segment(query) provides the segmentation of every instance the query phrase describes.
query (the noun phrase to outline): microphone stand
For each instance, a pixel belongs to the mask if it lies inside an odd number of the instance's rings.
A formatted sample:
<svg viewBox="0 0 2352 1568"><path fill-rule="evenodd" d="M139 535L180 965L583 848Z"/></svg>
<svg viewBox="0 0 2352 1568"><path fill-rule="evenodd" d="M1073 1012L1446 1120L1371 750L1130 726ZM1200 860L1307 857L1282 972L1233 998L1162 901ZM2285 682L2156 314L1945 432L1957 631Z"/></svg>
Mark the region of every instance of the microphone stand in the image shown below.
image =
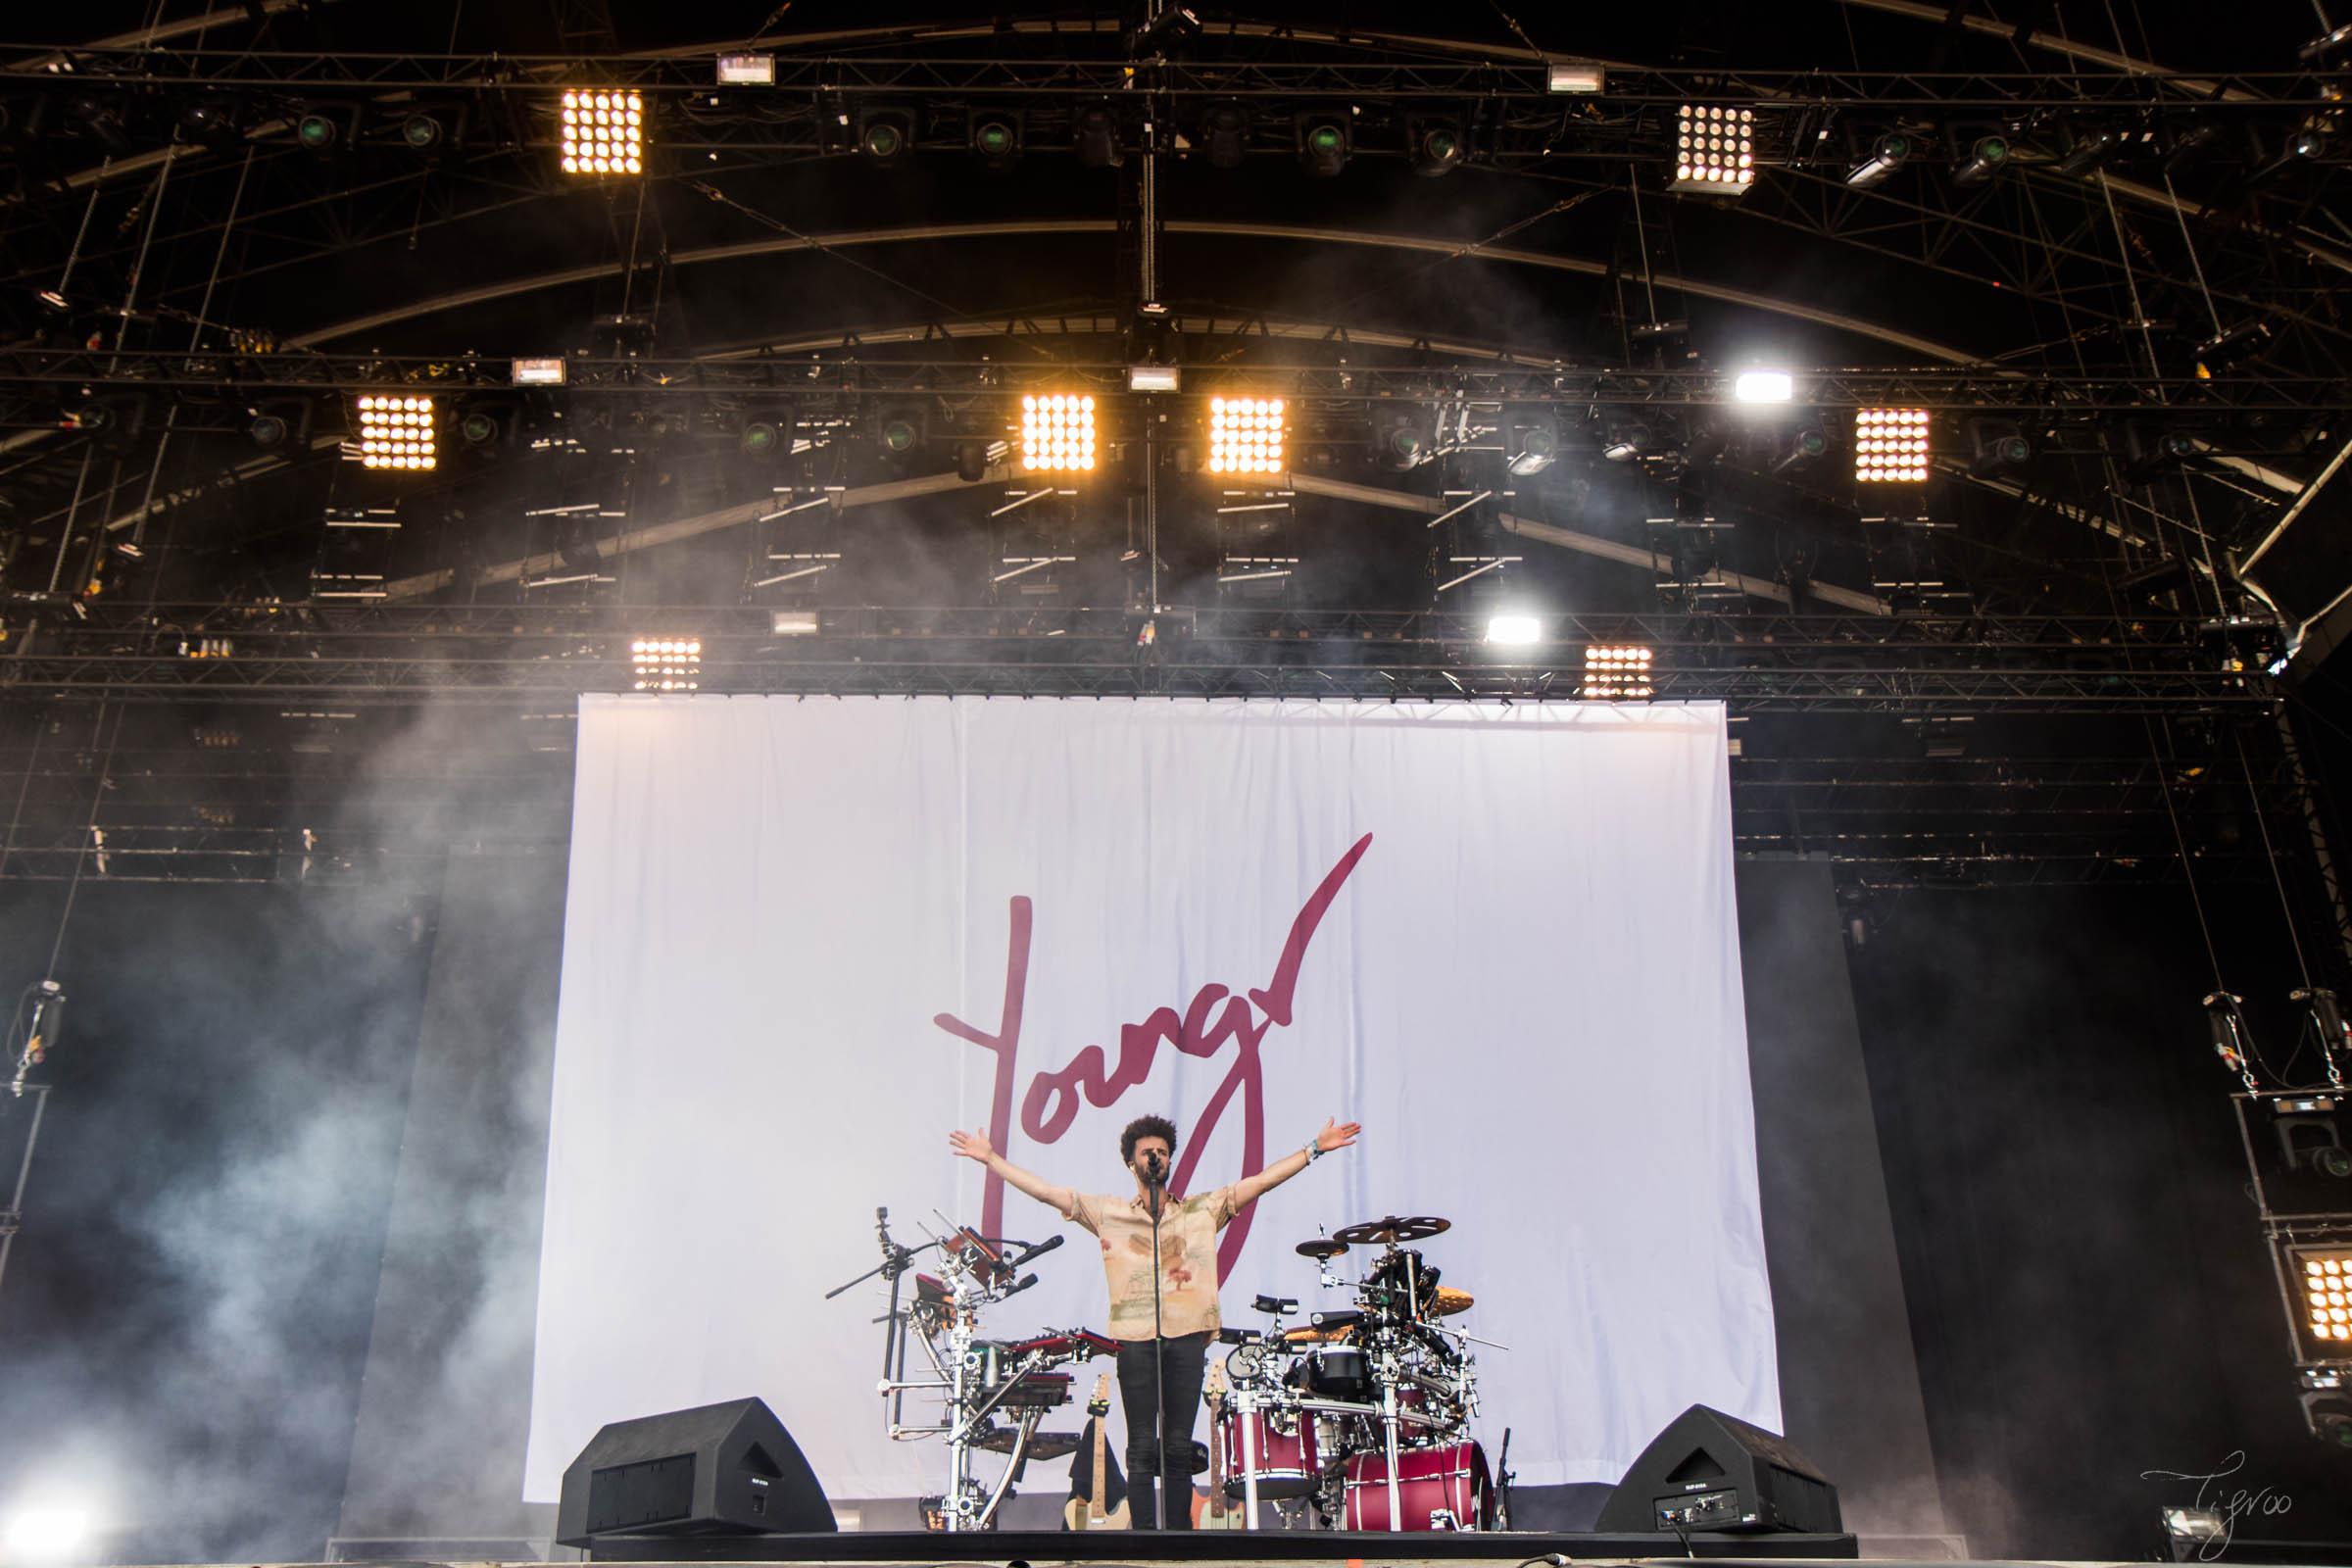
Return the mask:
<svg viewBox="0 0 2352 1568"><path fill-rule="evenodd" d="M1153 1455L1158 1473L1148 1485L1157 1485L1163 1509L1173 1509L1177 1504L1166 1487L1169 1426L1164 1378L1165 1343L1162 1333L1161 1214L1164 1203L1164 1176L1157 1155L1149 1155L1146 1166L1148 1208L1152 1224L1153 1348L1156 1421L1157 1431ZM1164 1516L1158 1525L1162 1530L1173 1528Z"/></svg>

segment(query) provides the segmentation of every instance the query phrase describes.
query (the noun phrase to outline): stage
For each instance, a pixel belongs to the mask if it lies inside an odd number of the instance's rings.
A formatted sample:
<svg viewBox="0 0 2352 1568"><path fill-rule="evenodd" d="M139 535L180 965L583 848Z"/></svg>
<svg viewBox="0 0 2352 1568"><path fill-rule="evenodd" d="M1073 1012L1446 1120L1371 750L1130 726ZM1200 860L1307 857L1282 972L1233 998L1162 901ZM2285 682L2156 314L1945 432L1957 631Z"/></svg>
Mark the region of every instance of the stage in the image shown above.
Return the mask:
<svg viewBox="0 0 2352 1568"><path fill-rule="evenodd" d="M588 1549L588 1560L641 1563L705 1562L822 1564L1172 1562L1233 1564L1318 1562L1407 1564L1533 1562L1558 1555L1581 1563L1696 1557L1727 1561L1854 1560L1859 1553L1852 1535L1693 1533L1686 1539L1670 1535L1518 1532L1459 1533L1278 1531L1157 1531L855 1532L733 1538L607 1538ZM1080 1538L1091 1534L1104 1538L1099 1550L1082 1550Z"/></svg>

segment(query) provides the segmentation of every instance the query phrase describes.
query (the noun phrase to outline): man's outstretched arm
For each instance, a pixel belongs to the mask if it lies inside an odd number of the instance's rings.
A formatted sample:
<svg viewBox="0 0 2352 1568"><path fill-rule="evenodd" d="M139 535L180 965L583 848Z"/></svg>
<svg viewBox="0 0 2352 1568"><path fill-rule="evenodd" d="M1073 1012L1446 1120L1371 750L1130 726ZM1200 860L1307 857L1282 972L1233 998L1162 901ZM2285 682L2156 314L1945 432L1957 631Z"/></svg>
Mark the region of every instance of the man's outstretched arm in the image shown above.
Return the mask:
<svg viewBox="0 0 2352 1568"><path fill-rule="evenodd" d="M1242 1207L1303 1170L1311 1159L1302 1147L1269 1165L1256 1174L1235 1184L1234 1207ZM1335 1120L1328 1120L1313 1142L1318 1152L1329 1152L1353 1145L1360 1133L1360 1123L1338 1124Z"/></svg>
<svg viewBox="0 0 2352 1568"><path fill-rule="evenodd" d="M1050 1184L1034 1174L1013 1164L995 1152L984 1133L957 1131L950 1133L950 1147L955 1153L978 1162L1024 1194L1054 1208L1067 1219L1075 1213L1075 1196L1070 1189Z"/></svg>

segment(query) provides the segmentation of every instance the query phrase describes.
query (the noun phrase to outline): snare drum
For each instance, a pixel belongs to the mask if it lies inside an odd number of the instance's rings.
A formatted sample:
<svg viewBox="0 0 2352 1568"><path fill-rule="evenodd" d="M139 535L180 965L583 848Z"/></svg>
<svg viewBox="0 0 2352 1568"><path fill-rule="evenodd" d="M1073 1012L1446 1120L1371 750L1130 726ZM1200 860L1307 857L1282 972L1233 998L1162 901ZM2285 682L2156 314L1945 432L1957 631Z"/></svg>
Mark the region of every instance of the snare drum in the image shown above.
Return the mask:
<svg viewBox="0 0 2352 1568"><path fill-rule="evenodd" d="M1466 1440L1433 1446L1399 1450L1397 1474L1398 1523L1394 1527L1406 1531L1492 1529L1493 1494L1483 1451L1476 1443ZM1343 1528L1354 1531L1391 1531L1388 1464L1385 1452L1377 1450L1351 1455L1346 1463Z"/></svg>
<svg viewBox="0 0 2352 1568"><path fill-rule="evenodd" d="M1306 1496L1313 1489L1321 1468L1315 1422L1310 1416L1285 1411L1254 1410L1247 1413L1228 1411L1218 1421L1218 1436L1225 1445L1228 1494L1238 1497L1244 1495L1246 1454L1253 1459L1257 1490L1261 1498L1286 1499ZM1246 1449L1243 1443L1244 1422L1248 1423L1251 1449Z"/></svg>
<svg viewBox="0 0 2352 1568"><path fill-rule="evenodd" d="M1318 1345L1307 1348L1285 1381L1310 1397L1364 1404L1374 1397L1365 1355L1356 1346Z"/></svg>

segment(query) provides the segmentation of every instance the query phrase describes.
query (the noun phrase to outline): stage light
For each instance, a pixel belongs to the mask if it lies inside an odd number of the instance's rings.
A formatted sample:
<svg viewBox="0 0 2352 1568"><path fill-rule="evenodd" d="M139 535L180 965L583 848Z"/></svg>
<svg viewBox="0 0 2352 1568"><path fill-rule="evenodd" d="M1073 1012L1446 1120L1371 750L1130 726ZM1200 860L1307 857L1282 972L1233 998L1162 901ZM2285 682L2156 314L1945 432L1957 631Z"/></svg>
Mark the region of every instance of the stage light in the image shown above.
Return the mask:
<svg viewBox="0 0 2352 1568"><path fill-rule="evenodd" d="M1685 105L1678 112L1676 175L1671 187L1674 191L1735 197L1744 194L1753 181L1753 110Z"/></svg>
<svg viewBox="0 0 2352 1568"><path fill-rule="evenodd" d="M1097 440L1094 397L1081 394L1025 395L1022 400L1022 467L1028 472L1084 472L1095 468Z"/></svg>
<svg viewBox="0 0 2352 1568"><path fill-rule="evenodd" d="M1375 446L1380 460L1390 470L1406 471L1434 458L1435 426L1427 415L1416 410L1396 409L1381 415L1375 428Z"/></svg>
<svg viewBox="0 0 2352 1568"><path fill-rule="evenodd" d="M1239 104L1223 103L1209 107L1202 118L1201 138L1210 167L1229 170L1240 166L1247 153L1250 124L1248 109Z"/></svg>
<svg viewBox="0 0 2352 1568"><path fill-rule="evenodd" d="M1557 421L1547 416L1536 416L1511 424L1506 465L1507 471L1514 477L1531 477L1545 471L1557 459L1562 446Z"/></svg>
<svg viewBox="0 0 2352 1568"><path fill-rule="evenodd" d="M330 150L340 138L340 128L332 116L312 111L299 117L296 127L297 142L305 149L314 152L324 152Z"/></svg>
<svg viewBox="0 0 2352 1568"><path fill-rule="evenodd" d="M89 1517L81 1510L64 1507L37 1507L16 1512L8 1521L6 1540L9 1558L32 1561L52 1561L73 1556L83 1550L89 1536Z"/></svg>
<svg viewBox="0 0 2352 1568"><path fill-rule="evenodd" d="M371 468L406 469L433 469L438 462L433 398L411 394L360 394L356 401L360 427L360 447L364 466Z"/></svg>
<svg viewBox="0 0 2352 1568"><path fill-rule="evenodd" d="M412 150L423 152L438 144L443 139L444 129L439 120L428 114L416 113L409 116L402 122L401 132L403 142Z"/></svg>
<svg viewBox="0 0 2352 1568"><path fill-rule="evenodd" d="M1924 484L1928 476L1929 435L1929 411L1923 408L1865 408L1856 410L1854 419L1854 476L1859 482Z"/></svg>
<svg viewBox="0 0 2352 1568"><path fill-rule="evenodd" d="M644 692L692 692L699 689L702 644L698 638L637 638L630 645L635 691Z"/></svg>
<svg viewBox="0 0 2352 1568"><path fill-rule="evenodd" d="M775 635L816 635L820 629L818 612L811 611L789 611L779 610L771 612L771 633Z"/></svg>
<svg viewBox="0 0 2352 1568"><path fill-rule="evenodd" d="M2209 1543L2228 1541L2228 1520L2219 1510L2196 1507L2165 1507L2159 1512L2162 1527L2173 1545L2174 1561L2184 1561L2210 1554Z"/></svg>
<svg viewBox="0 0 2352 1568"><path fill-rule="evenodd" d="M1645 451L1651 438L1647 426L1638 423L1625 423L1612 427L1602 448L1602 456L1609 461L1622 463L1635 461Z"/></svg>
<svg viewBox="0 0 2352 1568"><path fill-rule="evenodd" d="M1954 169L1952 177L1955 184L1967 185L1984 182L2007 164L2011 151L2007 139L1998 135L1986 135L1978 138L1972 145L1969 156Z"/></svg>
<svg viewBox="0 0 2352 1568"><path fill-rule="evenodd" d="M774 79L774 56L765 54L734 54L717 56L714 79L718 85L754 85L772 86Z"/></svg>
<svg viewBox="0 0 2352 1568"><path fill-rule="evenodd" d="M893 108L874 108L861 112L858 136L859 150L867 157L881 163L895 163L907 155L914 145L913 117L909 111Z"/></svg>
<svg viewBox="0 0 2352 1568"><path fill-rule="evenodd" d="M2034 455L2034 445L2015 420L1984 417L1976 417L1966 421L1973 449L1970 472L1981 477L2023 466Z"/></svg>
<svg viewBox="0 0 2352 1568"><path fill-rule="evenodd" d="M1179 367L1169 365L1138 364L1127 368L1127 383L1129 392L1175 392L1180 389L1181 375Z"/></svg>
<svg viewBox="0 0 2352 1568"><path fill-rule="evenodd" d="M2352 1354L2352 1249L2296 1249L2289 1251L2300 1280L2304 1331L2310 1340L2324 1344L2328 1348L2324 1353Z"/></svg>
<svg viewBox="0 0 2352 1568"><path fill-rule="evenodd" d="M1740 372L1735 379L1734 394L1737 401L1749 404L1786 404L1793 396L1793 380L1788 371L1758 369Z"/></svg>
<svg viewBox="0 0 2352 1568"><path fill-rule="evenodd" d="M1502 613L1490 616L1485 639L1489 644L1509 645L1530 645L1542 641L1542 624L1538 617L1532 615Z"/></svg>
<svg viewBox="0 0 2352 1568"><path fill-rule="evenodd" d="M1279 474L1285 471L1286 403L1281 398L1219 397L1210 400L1208 471L1214 474Z"/></svg>
<svg viewBox="0 0 2352 1568"><path fill-rule="evenodd" d="M521 386L564 385L567 378L566 361L560 357L536 357L511 360L510 378L512 384Z"/></svg>
<svg viewBox="0 0 2352 1568"><path fill-rule="evenodd" d="M1591 645L1585 650L1582 697L1589 701L1645 700L1654 695L1651 671L1654 651L1642 645Z"/></svg>
<svg viewBox="0 0 2352 1568"><path fill-rule="evenodd" d="M1598 94L1605 89L1605 72L1603 67L1593 62L1569 59L1554 59L1546 62L1546 91L1555 94Z"/></svg>
<svg viewBox="0 0 2352 1568"><path fill-rule="evenodd" d="M288 432L286 422L275 415L265 413L254 415L247 427L247 432L254 445L265 450L274 448L282 444Z"/></svg>
<svg viewBox="0 0 2352 1568"><path fill-rule="evenodd" d="M745 421L739 432L739 451L744 456L755 459L764 459L772 456L787 445L786 427L782 422L760 419Z"/></svg>
<svg viewBox="0 0 2352 1568"><path fill-rule="evenodd" d="M1799 465L1818 459L1826 454L1830 444L1827 432L1818 426L1807 426L1797 430L1773 466L1772 472L1780 473Z"/></svg>
<svg viewBox="0 0 2352 1568"><path fill-rule="evenodd" d="M599 89L565 89L562 96L562 169L568 173L593 175L640 174L644 145L643 103L639 92Z"/></svg>
<svg viewBox="0 0 2352 1568"><path fill-rule="evenodd" d="M2197 345L2193 356L2199 379L2210 379L2215 371L2230 368L2252 360L2269 346L2274 331L2268 318L2257 318L2215 334Z"/></svg>
<svg viewBox="0 0 2352 1568"><path fill-rule="evenodd" d="M1108 107L1094 105L1081 110L1075 119L1074 137L1081 166L1090 169L1115 168L1120 166L1116 119Z"/></svg>
<svg viewBox="0 0 2352 1568"><path fill-rule="evenodd" d="M1907 161L1913 149L1912 139L1902 132L1889 132L1877 137L1869 158L1849 172L1844 182L1853 188L1868 188L1882 183Z"/></svg>
<svg viewBox="0 0 2352 1568"><path fill-rule="evenodd" d="M1327 114L1300 114L1295 121L1295 130L1298 155L1303 167L1315 176L1328 177L1338 174L1347 163L1349 151L1349 136L1347 122L1338 116Z"/></svg>
<svg viewBox="0 0 2352 1568"><path fill-rule="evenodd" d="M2075 136L2065 155L2054 163L2052 171L2062 175L2079 176L2092 172L2104 164L2123 143L2124 137L2120 131L2112 127L2095 127Z"/></svg>
<svg viewBox="0 0 2352 1568"><path fill-rule="evenodd" d="M968 136L970 149L988 170L1001 171L1009 167L1020 155L1022 142L1020 117L1017 112L992 110L974 116L970 122Z"/></svg>
<svg viewBox="0 0 2352 1568"><path fill-rule="evenodd" d="M1460 120L1449 117L1414 117L1407 120L1406 136L1415 174L1430 177L1444 176L1462 165L1467 155L1467 141Z"/></svg>

